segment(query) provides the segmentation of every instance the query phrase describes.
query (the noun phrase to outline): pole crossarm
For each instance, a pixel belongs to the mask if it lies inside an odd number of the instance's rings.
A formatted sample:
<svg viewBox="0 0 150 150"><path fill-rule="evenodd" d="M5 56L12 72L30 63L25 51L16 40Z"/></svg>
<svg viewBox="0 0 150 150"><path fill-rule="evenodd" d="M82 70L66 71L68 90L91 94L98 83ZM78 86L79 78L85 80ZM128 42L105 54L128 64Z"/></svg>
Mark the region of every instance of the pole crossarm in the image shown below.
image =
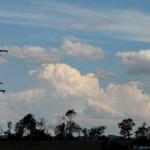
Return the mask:
<svg viewBox="0 0 150 150"><path fill-rule="evenodd" d="M0 50L0 52L3 52L8 53L8 50Z"/></svg>
<svg viewBox="0 0 150 150"><path fill-rule="evenodd" d="M8 53L8 50L4 50L6 49L2 50L1 48L0 52ZM5 90L0 90L0 92L5 93L7 91ZM0 84L3 84L1 81Z"/></svg>
<svg viewBox="0 0 150 150"><path fill-rule="evenodd" d="M5 90L0 90L0 92L5 93L7 91Z"/></svg>

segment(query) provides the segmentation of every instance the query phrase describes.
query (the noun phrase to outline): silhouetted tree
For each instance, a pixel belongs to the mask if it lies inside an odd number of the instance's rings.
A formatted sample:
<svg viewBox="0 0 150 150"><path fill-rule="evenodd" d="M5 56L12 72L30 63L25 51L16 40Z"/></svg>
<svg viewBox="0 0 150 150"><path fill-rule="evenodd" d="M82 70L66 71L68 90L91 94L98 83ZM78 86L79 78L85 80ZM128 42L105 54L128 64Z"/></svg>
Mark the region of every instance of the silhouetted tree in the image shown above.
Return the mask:
<svg viewBox="0 0 150 150"><path fill-rule="evenodd" d="M75 136L73 135L80 136L81 131L81 127L73 120L73 118L76 114L76 112L72 109L71 109L69 110L65 113L65 116L60 117L58 121L59 121L59 122L55 129L55 133L56 137L58 137L64 139L71 139Z"/></svg>
<svg viewBox="0 0 150 150"><path fill-rule="evenodd" d="M16 123L15 128L16 137L19 139L21 139L23 137L24 131L24 125L22 120L20 120L20 121Z"/></svg>
<svg viewBox="0 0 150 150"><path fill-rule="evenodd" d="M72 139L74 134L78 134L79 137L81 132L81 128L73 119L76 115L76 113L74 109L71 109L67 111L65 115L66 121L65 133L66 137L71 139L71 137Z"/></svg>
<svg viewBox="0 0 150 150"><path fill-rule="evenodd" d="M82 127L81 129L80 125L76 124L75 133L77 133L77 136L80 137L82 132Z"/></svg>
<svg viewBox="0 0 150 150"><path fill-rule="evenodd" d="M62 116L58 118L58 123L55 128L54 130L56 138L61 139L65 139L66 133L65 129L66 131L66 117L64 116Z"/></svg>
<svg viewBox="0 0 150 150"><path fill-rule="evenodd" d="M88 129L87 128L83 128L81 132L82 132L84 139L85 139L89 136L88 131Z"/></svg>
<svg viewBox="0 0 150 150"><path fill-rule="evenodd" d="M4 127L0 126L0 133L1 137L3 133L3 128Z"/></svg>
<svg viewBox="0 0 150 150"><path fill-rule="evenodd" d="M22 118L18 123L17 122L15 127L16 135L16 136L23 137L23 135L30 136L32 138L33 137L36 130L36 121L33 115L31 114L26 114L28 115L24 116L23 120Z"/></svg>
<svg viewBox="0 0 150 150"><path fill-rule="evenodd" d="M7 124L9 133L11 133L11 130L13 125L11 121L7 122Z"/></svg>
<svg viewBox="0 0 150 150"><path fill-rule="evenodd" d="M129 137L133 134L131 132L133 128L134 125L135 127L135 125L134 121L130 118L128 119L124 119L122 122L118 123L118 127L120 128L120 133L123 137L124 139L129 138L131 138Z"/></svg>
<svg viewBox="0 0 150 150"><path fill-rule="evenodd" d="M23 118L22 122L23 120L23 125L25 130L27 130L27 131L31 137L32 135L33 137L34 132L36 129L36 121L33 115L32 114L28 114Z"/></svg>
<svg viewBox="0 0 150 150"><path fill-rule="evenodd" d="M45 130L46 126L45 125L45 119L43 118L39 118L39 121L37 123L37 128L40 130Z"/></svg>
<svg viewBox="0 0 150 150"><path fill-rule="evenodd" d="M89 134L90 138L99 138L103 135L106 128L105 126L101 126L92 128L89 130Z"/></svg>
<svg viewBox="0 0 150 150"><path fill-rule="evenodd" d="M62 124L58 124L55 128L55 136L60 139L65 139L65 135L66 135L65 131L65 127L66 127L65 123L60 123Z"/></svg>
<svg viewBox="0 0 150 150"><path fill-rule="evenodd" d="M73 118L76 114L75 110L73 109L69 110L68 110L65 115L67 118L67 122L73 121L72 120Z"/></svg>
<svg viewBox="0 0 150 150"><path fill-rule="evenodd" d="M3 132L5 133L4 134L8 136L8 139L11 135L11 130L13 125L11 121L7 122L7 124L8 130Z"/></svg>
<svg viewBox="0 0 150 150"><path fill-rule="evenodd" d="M46 122L44 118L39 118L39 121L36 121L36 129L34 131L34 139L39 140L46 140L51 137L51 135L45 132L47 132Z"/></svg>
<svg viewBox="0 0 150 150"><path fill-rule="evenodd" d="M67 138L73 138L74 133L75 134L78 134L79 137L81 132L81 128L76 122L72 121L68 121L70 122L67 122L65 131L66 133Z"/></svg>
<svg viewBox="0 0 150 150"><path fill-rule="evenodd" d="M135 134L136 138L146 137L147 139L148 135L148 129L146 124L145 121L141 127L138 127L137 131L135 131Z"/></svg>
<svg viewBox="0 0 150 150"><path fill-rule="evenodd" d="M7 123L8 129L8 133L11 134L11 130L13 126L12 122L10 121L8 122Z"/></svg>

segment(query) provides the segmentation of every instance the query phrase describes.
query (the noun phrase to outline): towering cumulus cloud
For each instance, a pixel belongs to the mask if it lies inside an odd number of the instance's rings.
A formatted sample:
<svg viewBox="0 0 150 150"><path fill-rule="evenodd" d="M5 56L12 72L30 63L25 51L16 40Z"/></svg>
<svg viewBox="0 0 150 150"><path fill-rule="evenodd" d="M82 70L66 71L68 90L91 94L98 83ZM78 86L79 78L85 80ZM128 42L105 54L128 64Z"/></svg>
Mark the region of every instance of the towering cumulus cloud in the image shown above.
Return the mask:
<svg viewBox="0 0 150 150"><path fill-rule="evenodd" d="M109 85L105 88L101 87L97 77L93 74L89 73L84 75L80 74L79 70L75 69L68 65L64 64L50 64L45 66L39 71L31 71L32 74L37 73L40 78L46 80L50 88L49 95L51 92L55 93L55 101L58 97L60 103L61 103L62 107L70 103L73 108L74 106L82 112L90 115L94 115L94 117L117 118L115 117L135 116L139 117L146 118L150 115L149 108L150 110L150 95L144 93L142 89L139 88L138 83L134 82L127 83L122 85L118 84L109 83ZM64 103L64 98L65 100L66 103Z"/></svg>
<svg viewBox="0 0 150 150"><path fill-rule="evenodd" d="M93 120L96 118L100 120L105 118L106 119L111 119L112 121L119 118L130 117L142 118L148 121L150 114L150 95L145 93L144 93L143 89L139 88L138 83L134 82L119 84L109 83L104 89L101 85L100 82L96 76L92 73L85 74L81 74L80 71L68 65L64 64L46 64L48 65L43 65L41 69L35 70L31 70L30 73L33 76L37 78L38 88L34 88L23 90L25 91L7 93L4 95L0 95L1 102L0 109L0 119L5 122L11 119L22 117L23 114L30 112L35 113L39 113L46 117L55 114L62 113L62 111L70 108L74 108L78 113L79 115L89 117ZM58 117L55 115L55 119ZM54 118L49 118L50 120Z"/></svg>

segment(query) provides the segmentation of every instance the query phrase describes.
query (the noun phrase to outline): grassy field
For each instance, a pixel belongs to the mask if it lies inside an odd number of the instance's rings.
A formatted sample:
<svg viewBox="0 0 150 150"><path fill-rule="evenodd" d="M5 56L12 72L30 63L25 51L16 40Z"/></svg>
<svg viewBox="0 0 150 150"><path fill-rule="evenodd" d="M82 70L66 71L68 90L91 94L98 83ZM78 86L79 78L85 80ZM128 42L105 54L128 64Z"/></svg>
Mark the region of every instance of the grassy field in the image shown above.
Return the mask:
<svg viewBox="0 0 150 150"><path fill-rule="evenodd" d="M31 142L33 143L27 142L1 142L0 145L0 150L100 150L104 149L101 147L104 145L99 142L95 142L93 141L89 142L69 141L62 142L64 141L59 142L55 141L56 142Z"/></svg>
<svg viewBox="0 0 150 150"><path fill-rule="evenodd" d="M56 141L53 141L49 142L16 142L1 142L0 145L0 150L112 150L110 149L115 150L130 150L127 145L123 146L114 145L108 144L107 145L101 142L97 141L87 141L89 142L81 141L61 141L61 142Z"/></svg>

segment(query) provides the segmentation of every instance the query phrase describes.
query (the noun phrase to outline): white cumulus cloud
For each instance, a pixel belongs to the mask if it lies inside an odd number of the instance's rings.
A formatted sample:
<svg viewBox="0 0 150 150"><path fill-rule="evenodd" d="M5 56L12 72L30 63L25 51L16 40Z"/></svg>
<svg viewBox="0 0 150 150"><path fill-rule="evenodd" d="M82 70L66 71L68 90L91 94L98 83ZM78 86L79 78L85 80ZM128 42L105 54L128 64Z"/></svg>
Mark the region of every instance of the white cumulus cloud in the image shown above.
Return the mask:
<svg viewBox="0 0 150 150"><path fill-rule="evenodd" d="M46 66L41 74L41 77L47 80L54 86L56 90L61 92L62 93L66 93L69 95L91 95L91 93L92 93L99 90L98 84L99 85L98 81L94 76L94 74L90 74L84 75L86 76L81 75L79 71L73 68L68 65L63 64L59 64L53 65L55 64L50 64Z"/></svg>
<svg viewBox="0 0 150 150"><path fill-rule="evenodd" d="M138 82L131 82L127 84L115 84L111 83L105 88L101 87L97 77L93 74L89 73L84 75L80 74L79 70L75 69L68 65L64 64L50 64L44 66L38 73L37 71L39 77L45 80L53 90L48 91L50 95L51 91L54 95L56 101L56 98L61 108L66 107L66 105L73 107L83 113L84 112L89 115L93 115L94 117L103 118L112 118L135 117L139 117L148 119L150 113L149 108L150 110L150 95L145 93L144 93L143 89L139 88ZM33 75L36 71L32 71Z"/></svg>
<svg viewBox="0 0 150 150"><path fill-rule="evenodd" d="M15 46L0 46L0 49L6 49L8 50L8 54L7 52L6 57L14 57L24 60L31 62L49 63L55 62L59 61L60 57L59 52L57 50L53 49L48 49L43 47L37 46L21 46L23 47Z"/></svg>
<svg viewBox="0 0 150 150"><path fill-rule="evenodd" d="M138 74L149 74L150 72L150 50L139 50L141 51L133 52L135 51L123 52L119 52L118 51L117 56L121 57L123 64L127 69L127 70L129 73Z"/></svg>
<svg viewBox="0 0 150 150"><path fill-rule="evenodd" d="M137 83L131 83L120 85L118 85L110 83L106 89L105 88L104 92L99 95L99 98L88 102L88 108L92 109L90 110L95 110L98 116L99 115L105 117L105 116L110 117L132 117L148 118L150 114L150 110L149 112L150 107L150 103L149 98L150 100L150 95L146 94L145 94L143 90L139 88Z"/></svg>
<svg viewBox="0 0 150 150"><path fill-rule="evenodd" d="M145 93L139 86L137 82L132 82L124 84L119 84L109 83L104 89L101 85L97 77L92 73L85 74L81 74L80 71L68 65L64 64L48 64L37 70L33 70L29 73L37 77L37 81L39 81L39 88L35 89L29 89L12 93L7 93L3 95L0 95L1 111L0 115L0 119L4 122L18 118L20 119L22 116L29 112L35 114L42 115L49 119L52 119L52 121L57 120L57 116L62 115L62 112L67 110L71 108L75 109L80 117L80 119L84 116L88 120L84 120L87 124L89 119L90 120L89 124L91 124L91 119L95 120L99 119L103 121L106 120L110 120L114 123L114 120L122 119L126 117L141 118L146 121L150 120L149 119L150 113L150 95Z"/></svg>
<svg viewBox="0 0 150 150"><path fill-rule="evenodd" d="M86 59L93 60L100 59L104 57L104 53L102 48L100 47L96 47L92 45L84 43L79 42L75 42L71 40L67 39L65 40L64 41L62 45L62 47L66 54L67 54L74 57L81 59Z"/></svg>

